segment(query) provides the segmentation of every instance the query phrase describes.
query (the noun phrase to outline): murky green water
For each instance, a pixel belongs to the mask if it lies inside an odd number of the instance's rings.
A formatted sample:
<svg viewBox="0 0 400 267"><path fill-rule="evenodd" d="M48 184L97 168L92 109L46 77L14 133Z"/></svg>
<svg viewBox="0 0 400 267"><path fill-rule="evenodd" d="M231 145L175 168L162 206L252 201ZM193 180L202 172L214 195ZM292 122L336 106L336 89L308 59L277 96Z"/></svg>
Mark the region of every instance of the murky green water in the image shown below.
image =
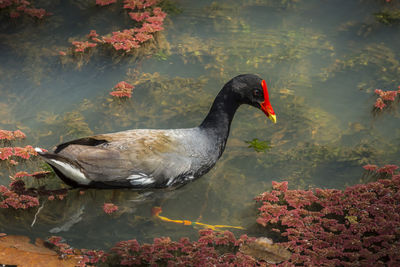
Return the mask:
<svg viewBox="0 0 400 267"><path fill-rule="evenodd" d="M151 207L162 205L164 216L174 219L184 219L212 224L240 225L248 229L237 233L257 234L256 213L253 197L269 188L272 180L288 180L292 188L324 187L340 188L360 182L363 164L399 164L400 116L397 102L390 110L377 114L372 111L375 88L394 90L400 85L400 25L387 26L375 21L373 14L385 7L385 1L279 1L190 1L182 0L175 2L183 13L169 15L156 52L137 58L116 58L101 50L93 53L90 58L59 58L58 51L69 47L69 40L83 39L92 28L103 34L127 27L130 22L120 9L120 4L104 8L95 7L92 1L35 1L35 4L55 14L39 24L28 20L11 21L2 17L0 27L0 129L24 131L28 137L24 144L49 148L58 143L93 134L136 128L178 128L196 126L204 118L214 97L226 81L240 73L256 73L267 80L272 104L277 114L278 124L272 125L259 110L249 107L241 107L234 119L226 151L214 169L198 180L172 192L157 191L139 194L129 190L87 190L83 195L73 189L64 200L45 201L34 225L30 227L38 208L27 211L0 210L0 232L21 234L44 238L50 235L60 235L76 247L107 248L117 241L135 238L142 241L150 241L154 236L197 237L197 230L192 227L157 221L151 217ZM132 99L127 101L112 101L108 94L121 79L136 84ZM271 142L272 147L264 153L254 152L245 142L254 138ZM112 202L120 207L120 212L109 217L101 208L104 202ZM8 172L4 167L0 172L0 183L9 184ZM63 187L62 183L53 180L52 187Z"/></svg>

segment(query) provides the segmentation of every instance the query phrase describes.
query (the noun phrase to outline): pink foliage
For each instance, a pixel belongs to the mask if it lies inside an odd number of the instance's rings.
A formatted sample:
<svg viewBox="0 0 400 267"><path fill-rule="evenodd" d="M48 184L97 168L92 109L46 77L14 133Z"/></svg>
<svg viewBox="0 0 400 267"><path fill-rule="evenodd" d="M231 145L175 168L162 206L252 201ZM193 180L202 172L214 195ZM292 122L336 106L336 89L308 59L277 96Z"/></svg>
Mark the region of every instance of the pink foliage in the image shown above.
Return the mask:
<svg viewBox="0 0 400 267"><path fill-rule="evenodd" d="M14 138L19 139L25 139L26 137L26 136L22 131L18 130L14 131L13 134Z"/></svg>
<svg viewBox="0 0 400 267"><path fill-rule="evenodd" d="M50 174L52 172L46 171L40 171L32 173L31 174L24 171L20 171L15 174L13 178L16 179L16 178L27 177L32 177L38 179L43 178Z"/></svg>
<svg viewBox="0 0 400 267"><path fill-rule="evenodd" d="M153 35L157 32L164 30L162 26L167 13L162 11L160 7L154 6L159 2L154 0L124 0L124 8L133 11L127 13L138 25L134 28L126 29L119 31L112 32L112 34L100 36L95 30L91 30L87 37L88 38L96 43L77 41L71 42L75 47L74 52L85 52L87 48L94 47L98 44L101 45L111 47L117 51L120 51L128 53L140 48L142 44L149 40L154 38ZM116 1L108 0L98 0L95 2L99 5L107 5ZM120 92L117 92L112 94L119 97L123 97Z"/></svg>
<svg viewBox="0 0 400 267"><path fill-rule="evenodd" d="M96 0L96 5L104 6L112 4L117 2L117 0Z"/></svg>
<svg viewBox="0 0 400 267"><path fill-rule="evenodd" d="M153 35L142 32L138 32L140 33L136 33L135 36L136 40L141 43L146 42L148 40L153 38Z"/></svg>
<svg viewBox="0 0 400 267"><path fill-rule="evenodd" d="M84 42L74 41L72 43L75 47L75 52L85 52L86 49L91 48L97 46L97 44L96 43L92 43L87 41Z"/></svg>
<svg viewBox="0 0 400 267"><path fill-rule="evenodd" d="M118 210L118 206L114 205L116 204L110 203L104 203L103 208L104 212L108 214L111 214L117 211Z"/></svg>
<svg viewBox="0 0 400 267"><path fill-rule="evenodd" d="M17 18L21 16L22 14L26 14L32 17L33 17L40 19L50 15L52 14L48 12L47 13L45 9L32 7L30 2L23 0L0 0L0 9L3 9L8 8L9 16L12 18Z"/></svg>
<svg viewBox="0 0 400 267"><path fill-rule="evenodd" d="M390 103L394 101L395 101L397 95L400 94L400 90L394 91L384 91L380 89L376 89L375 92L375 94L379 95L379 96L376 100L374 107L381 110L387 106Z"/></svg>
<svg viewBox="0 0 400 267"><path fill-rule="evenodd" d="M89 34L88 33L87 38L94 38L99 36L99 34L97 34L96 30L91 30Z"/></svg>
<svg viewBox="0 0 400 267"><path fill-rule="evenodd" d="M37 197L35 197L28 195L22 194L18 194L15 192L2 185L0 187L0 200L3 199L0 203L0 208L7 208L11 207L15 209L26 209L32 207L38 206L39 205L39 201Z"/></svg>
<svg viewBox="0 0 400 267"><path fill-rule="evenodd" d="M379 109L382 110L385 106L386 108L386 104L383 102L382 98L378 97L380 98L377 98L376 103L375 101L374 107Z"/></svg>
<svg viewBox="0 0 400 267"><path fill-rule="evenodd" d="M0 128L0 140L4 140L11 141L18 139L25 139L26 137L26 136L23 132L19 130L13 131L1 130Z"/></svg>
<svg viewBox="0 0 400 267"><path fill-rule="evenodd" d="M110 95L121 98L125 98L125 97L129 98L131 97L134 86L124 81L122 81L115 85L113 89L115 91L110 92Z"/></svg>
<svg viewBox="0 0 400 267"><path fill-rule="evenodd" d="M15 139L13 134L12 131L2 130L0 130L0 140L13 140Z"/></svg>
<svg viewBox="0 0 400 267"><path fill-rule="evenodd" d="M141 266L234 266L255 266L260 265L265 266L265 264L257 262L255 259L238 251L239 245L254 241L254 239L249 239L245 234L238 239L229 231L221 233L212 232L214 231L207 229L198 231L200 236L198 240L192 242L186 238L182 238L178 241L173 241L168 237L154 238L153 243L140 245L135 239L118 242L111 250L117 257L120 265Z"/></svg>
<svg viewBox="0 0 400 267"><path fill-rule="evenodd" d="M273 181L272 180L272 185L273 189L283 192L286 192L288 188L288 182L286 181L280 183Z"/></svg>
<svg viewBox="0 0 400 267"><path fill-rule="evenodd" d="M31 173L24 171L18 171L12 176L10 176L11 182L8 187L2 185L0 188L0 208L28 209L39 205L39 196L43 195L47 196L54 193L57 194L65 194L66 190L46 190L44 186L40 186L39 188L26 188L25 183L23 179L29 179L33 178L36 180L46 177L51 172L47 171L38 171ZM28 162L32 157L37 155L37 153L32 146L28 145L24 147L13 146L7 147L0 147L0 161L8 161L5 163L14 168L20 164L15 160L19 160L22 162ZM26 138L25 134L19 130L13 131L0 130L0 136L3 142L10 143L10 144L16 140Z"/></svg>
<svg viewBox="0 0 400 267"><path fill-rule="evenodd" d="M28 159L32 156L37 156L37 153L32 146L28 145L24 147L14 147L14 156L16 156L24 159Z"/></svg>
<svg viewBox="0 0 400 267"><path fill-rule="evenodd" d="M101 261L103 261L106 259L104 251L100 250L88 250L84 249L78 250L73 248L66 243L64 243L62 238L58 236L52 236L47 239L46 243L49 243L57 248L57 251L61 258L64 258L72 256L79 256L80 260L77 266L91 266L95 265Z"/></svg>
<svg viewBox="0 0 400 267"><path fill-rule="evenodd" d="M291 266L295 265L308 266L375 266L379 265L394 266L400 266L400 238L398 230L400 226L400 174L396 173L399 167L395 165L386 165L380 169L374 165L367 165L363 167L370 172L385 174L390 179L383 179L363 185L362 184L349 187L344 190L325 189L305 190L288 190L274 182L274 190L259 195L256 200L262 204L257 222L262 225L276 232L281 232L282 237L288 239L282 243L294 252L290 260L277 266Z"/></svg>
<svg viewBox="0 0 400 267"><path fill-rule="evenodd" d="M365 165L362 167L366 170L371 172L376 170L377 168L378 170L378 166L376 165L367 164L369 165Z"/></svg>
<svg viewBox="0 0 400 267"><path fill-rule="evenodd" d="M116 50L123 50L127 52L131 51L131 49L135 48L139 48L140 46L136 39L135 39L133 35L134 33L134 29L126 29L121 32L122 31L113 32L111 37L103 37L104 44L105 43L111 44L114 48Z"/></svg>
<svg viewBox="0 0 400 267"><path fill-rule="evenodd" d="M0 160L7 160L12 156L14 155L14 151L12 147L4 147L0 148Z"/></svg>
<svg viewBox="0 0 400 267"><path fill-rule="evenodd" d="M140 22L149 17L150 15L150 13L148 12L130 12L128 13L132 20L134 20L138 22Z"/></svg>
<svg viewBox="0 0 400 267"><path fill-rule="evenodd" d="M32 17L37 17L35 18L41 19L47 15L50 15L50 13L47 13L45 9L39 8L41 9L33 8L27 8L23 10L25 11L24 12Z"/></svg>

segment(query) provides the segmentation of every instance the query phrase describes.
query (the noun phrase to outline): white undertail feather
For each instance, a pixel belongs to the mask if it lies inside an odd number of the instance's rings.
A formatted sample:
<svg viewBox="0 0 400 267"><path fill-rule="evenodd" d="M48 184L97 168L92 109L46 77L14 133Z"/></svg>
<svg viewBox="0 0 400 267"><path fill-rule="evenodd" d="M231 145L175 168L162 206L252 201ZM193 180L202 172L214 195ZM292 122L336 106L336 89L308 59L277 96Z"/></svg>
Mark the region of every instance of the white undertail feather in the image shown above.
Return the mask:
<svg viewBox="0 0 400 267"><path fill-rule="evenodd" d="M52 159L48 159L49 163L55 167L67 177L72 180L76 181L79 184L87 185L92 181L88 179L87 179L85 175L78 169L74 166L64 162L58 160Z"/></svg>

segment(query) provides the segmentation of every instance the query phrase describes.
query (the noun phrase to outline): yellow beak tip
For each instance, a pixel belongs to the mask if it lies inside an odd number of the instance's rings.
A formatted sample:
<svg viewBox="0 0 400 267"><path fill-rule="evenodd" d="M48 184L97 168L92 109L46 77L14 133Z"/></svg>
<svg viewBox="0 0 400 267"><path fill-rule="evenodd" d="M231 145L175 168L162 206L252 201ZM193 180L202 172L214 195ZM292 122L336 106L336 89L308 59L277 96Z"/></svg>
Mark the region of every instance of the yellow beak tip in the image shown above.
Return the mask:
<svg viewBox="0 0 400 267"><path fill-rule="evenodd" d="M268 117L275 125L276 121L276 115L269 115Z"/></svg>

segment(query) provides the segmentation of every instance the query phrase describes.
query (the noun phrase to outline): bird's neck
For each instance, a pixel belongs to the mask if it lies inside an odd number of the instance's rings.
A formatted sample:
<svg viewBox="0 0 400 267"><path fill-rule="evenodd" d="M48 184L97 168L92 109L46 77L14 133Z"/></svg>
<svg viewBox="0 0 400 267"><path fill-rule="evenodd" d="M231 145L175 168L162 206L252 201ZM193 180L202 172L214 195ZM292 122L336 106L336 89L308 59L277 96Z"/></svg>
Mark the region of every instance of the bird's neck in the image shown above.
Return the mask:
<svg viewBox="0 0 400 267"><path fill-rule="evenodd" d="M219 149L219 153L221 157L221 155L225 147L226 142L229 135L230 126L233 119L235 113L237 109L240 105L236 99L229 86L225 86L219 93L215 99L210 110L208 114L204 120L199 127L204 130L216 141L216 145Z"/></svg>

